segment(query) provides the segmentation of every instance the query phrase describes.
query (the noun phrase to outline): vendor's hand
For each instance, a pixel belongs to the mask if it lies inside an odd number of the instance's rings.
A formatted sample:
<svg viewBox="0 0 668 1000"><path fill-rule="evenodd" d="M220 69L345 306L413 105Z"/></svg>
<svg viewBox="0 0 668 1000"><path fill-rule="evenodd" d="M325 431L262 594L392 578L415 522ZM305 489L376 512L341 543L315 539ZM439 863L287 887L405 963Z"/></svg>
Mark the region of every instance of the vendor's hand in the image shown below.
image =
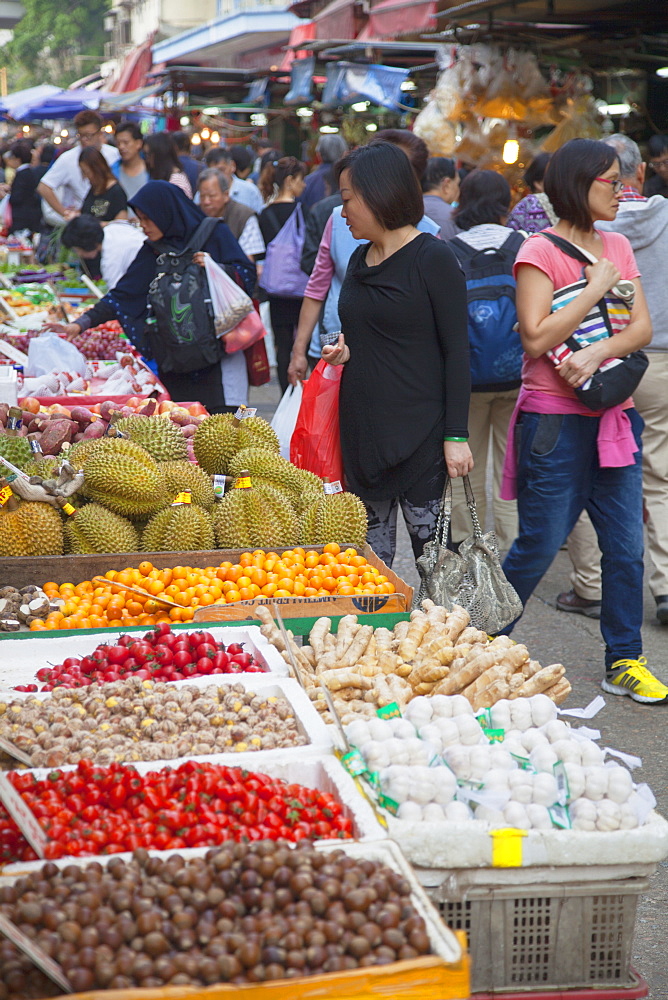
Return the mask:
<svg viewBox="0 0 668 1000"><path fill-rule="evenodd" d="M308 370L308 361L305 354L297 354L293 351L287 373L289 383L294 386L305 378Z"/></svg>
<svg viewBox="0 0 668 1000"><path fill-rule="evenodd" d="M613 287L621 279L621 274L616 265L606 258L600 258L597 263L587 266L584 270L585 276L590 286L598 291L601 297Z"/></svg>
<svg viewBox="0 0 668 1000"><path fill-rule="evenodd" d="M473 457L467 442L458 442L444 441L444 454L448 475L452 478L458 478L469 474L472 470L474 466Z"/></svg>
<svg viewBox="0 0 668 1000"><path fill-rule="evenodd" d="M608 357L608 345L609 337L573 353L568 359L556 366L556 370L572 389L582 386L597 370Z"/></svg>
<svg viewBox="0 0 668 1000"><path fill-rule="evenodd" d="M205 266L205 261L207 254L203 251L199 251L194 253L192 258L194 263L201 266Z"/></svg>
<svg viewBox="0 0 668 1000"><path fill-rule="evenodd" d="M81 332L81 327L76 323L65 324L56 322L49 322L44 325L43 330L45 332L52 332L70 334L77 334Z"/></svg>
<svg viewBox="0 0 668 1000"><path fill-rule="evenodd" d="M329 364L336 366L344 364L350 359L350 350L346 344L343 334L340 334L336 344L326 345L322 348L321 356L323 360Z"/></svg>
<svg viewBox="0 0 668 1000"><path fill-rule="evenodd" d="M80 216L80 211L76 209L72 208L66 208L63 214L64 219L68 221L72 219Z"/></svg>

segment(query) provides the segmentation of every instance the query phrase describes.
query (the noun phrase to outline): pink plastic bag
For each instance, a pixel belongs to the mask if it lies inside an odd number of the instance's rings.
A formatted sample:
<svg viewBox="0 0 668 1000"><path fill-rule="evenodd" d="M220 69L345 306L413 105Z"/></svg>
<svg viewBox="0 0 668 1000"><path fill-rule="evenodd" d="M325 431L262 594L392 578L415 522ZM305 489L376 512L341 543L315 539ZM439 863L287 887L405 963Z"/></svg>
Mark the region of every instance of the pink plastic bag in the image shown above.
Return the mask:
<svg viewBox="0 0 668 1000"><path fill-rule="evenodd" d="M222 337L226 353L230 354L240 350L245 350L252 346L266 336L266 331L258 313L254 309L236 326Z"/></svg>
<svg viewBox="0 0 668 1000"><path fill-rule="evenodd" d="M331 481L343 480L343 468L340 444L339 423L339 389L344 366L332 366L321 360L303 386L302 402L290 445L290 459L293 464Z"/></svg>

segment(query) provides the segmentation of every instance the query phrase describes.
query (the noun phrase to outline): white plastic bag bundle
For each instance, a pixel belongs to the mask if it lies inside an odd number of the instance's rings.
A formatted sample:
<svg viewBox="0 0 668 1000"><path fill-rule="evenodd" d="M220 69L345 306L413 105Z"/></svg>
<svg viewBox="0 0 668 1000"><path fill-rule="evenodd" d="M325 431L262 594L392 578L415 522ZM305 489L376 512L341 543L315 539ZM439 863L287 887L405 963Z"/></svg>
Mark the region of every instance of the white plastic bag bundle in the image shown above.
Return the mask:
<svg viewBox="0 0 668 1000"><path fill-rule="evenodd" d="M275 412L271 425L278 437L280 446L280 452L283 457L290 461L290 443L301 405L303 391L301 381L294 386L288 386Z"/></svg>
<svg viewBox="0 0 668 1000"><path fill-rule="evenodd" d="M236 327L254 308L250 298L207 253L205 259L205 267L214 315L214 323L216 335L220 337Z"/></svg>
<svg viewBox="0 0 668 1000"><path fill-rule="evenodd" d="M38 337L31 339L29 343L28 355L27 376L36 376L47 375L53 372L71 372L86 377L86 359L74 345L62 338L55 332L45 332Z"/></svg>

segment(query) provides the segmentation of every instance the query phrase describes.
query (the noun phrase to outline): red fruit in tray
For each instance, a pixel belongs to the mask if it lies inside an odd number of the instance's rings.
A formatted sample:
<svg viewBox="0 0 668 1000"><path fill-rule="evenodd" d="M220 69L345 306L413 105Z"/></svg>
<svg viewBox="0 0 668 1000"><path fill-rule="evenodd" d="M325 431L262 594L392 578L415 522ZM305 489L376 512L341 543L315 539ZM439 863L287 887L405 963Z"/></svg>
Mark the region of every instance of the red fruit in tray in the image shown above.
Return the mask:
<svg viewBox="0 0 668 1000"><path fill-rule="evenodd" d="M243 653L243 645L237 643L233 643L228 645L226 650L229 656L234 656L238 654Z"/></svg>

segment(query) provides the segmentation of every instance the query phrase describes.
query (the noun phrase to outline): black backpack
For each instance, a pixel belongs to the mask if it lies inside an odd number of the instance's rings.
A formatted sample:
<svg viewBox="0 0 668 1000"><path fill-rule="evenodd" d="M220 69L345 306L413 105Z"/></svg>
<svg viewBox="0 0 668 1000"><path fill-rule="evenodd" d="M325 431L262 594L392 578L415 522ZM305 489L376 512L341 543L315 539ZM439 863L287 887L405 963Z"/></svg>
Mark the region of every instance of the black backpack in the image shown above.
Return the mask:
<svg viewBox="0 0 668 1000"><path fill-rule="evenodd" d="M468 325L472 387L478 391L499 391L503 388L509 389L520 385L523 350L518 332L515 328L517 321L515 302L515 280L513 276L513 265L518 251L526 238L522 233L512 232L499 248L475 249L456 236L447 242L457 257L467 282Z"/></svg>
<svg viewBox="0 0 668 1000"><path fill-rule="evenodd" d="M167 373L187 373L204 369L220 361L224 353L222 342L216 337L208 283L205 268L193 262L193 255L205 246L218 222L217 218L205 218L197 228L185 249L178 254L170 250L168 244L155 244L161 251L156 262L156 274L149 287L146 336L151 355L157 361L160 371Z"/></svg>

